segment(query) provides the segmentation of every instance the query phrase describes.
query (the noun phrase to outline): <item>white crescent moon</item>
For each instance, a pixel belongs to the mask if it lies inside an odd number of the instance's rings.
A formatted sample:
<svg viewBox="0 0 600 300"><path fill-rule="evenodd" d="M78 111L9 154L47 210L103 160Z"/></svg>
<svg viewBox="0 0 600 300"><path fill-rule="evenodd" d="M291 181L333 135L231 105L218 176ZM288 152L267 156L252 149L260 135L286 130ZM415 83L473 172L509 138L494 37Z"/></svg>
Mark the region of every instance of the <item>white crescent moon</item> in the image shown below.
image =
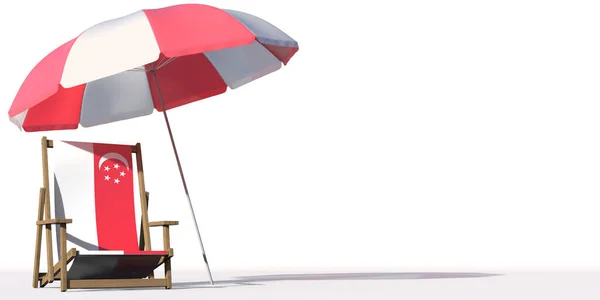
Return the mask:
<svg viewBox="0 0 600 300"><path fill-rule="evenodd" d="M111 159L115 159L121 161L126 167L128 171L130 169L127 161L122 155L117 153L112 152L104 155L100 158L98 168L101 168L102 165L106 160Z"/></svg>

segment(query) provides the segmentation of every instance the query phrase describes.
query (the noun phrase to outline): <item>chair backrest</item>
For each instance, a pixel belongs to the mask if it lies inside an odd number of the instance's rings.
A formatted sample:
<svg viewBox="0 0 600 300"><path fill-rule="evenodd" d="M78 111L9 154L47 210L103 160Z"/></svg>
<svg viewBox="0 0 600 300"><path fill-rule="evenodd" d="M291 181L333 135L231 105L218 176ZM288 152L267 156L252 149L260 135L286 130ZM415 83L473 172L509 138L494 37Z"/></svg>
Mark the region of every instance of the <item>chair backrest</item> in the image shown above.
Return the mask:
<svg viewBox="0 0 600 300"><path fill-rule="evenodd" d="M134 176L138 166L133 164L132 145L124 145L58 141L53 141L52 162L54 181L54 218L71 218L74 222L68 225L67 236L68 249L73 247L85 251L107 250L111 251L134 252L138 250L138 230L139 218L136 212L136 199L139 199L139 193L135 188Z"/></svg>

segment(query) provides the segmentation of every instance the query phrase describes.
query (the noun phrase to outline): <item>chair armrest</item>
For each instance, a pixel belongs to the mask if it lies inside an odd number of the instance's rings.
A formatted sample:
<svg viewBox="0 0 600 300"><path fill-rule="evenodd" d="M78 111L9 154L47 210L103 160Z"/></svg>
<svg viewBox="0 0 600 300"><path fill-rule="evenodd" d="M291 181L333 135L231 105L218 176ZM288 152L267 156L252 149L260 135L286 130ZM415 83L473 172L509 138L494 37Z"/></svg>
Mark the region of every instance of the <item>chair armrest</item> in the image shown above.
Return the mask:
<svg viewBox="0 0 600 300"><path fill-rule="evenodd" d="M179 225L179 222L177 221L155 221L153 222L149 222L149 227L167 226L170 226Z"/></svg>
<svg viewBox="0 0 600 300"><path fill-rule="evenodd" d="M52 219L46 220L36 221L36 225L45 225L62 224L68 224L72 223L72 219L67 219L61 218L59 219Z"/></svg>
<svg viewBox="0 0 600 300"><path fill-rule="evenodd" d="M162 226L163 234L163 249L169 253L168 256L169 258L173 256L173 251L170 246L170 230L169 226L173 225L177 225L180 223L177 221L155 221L153 222L149 222L149 227L157 227Z"/></svg>

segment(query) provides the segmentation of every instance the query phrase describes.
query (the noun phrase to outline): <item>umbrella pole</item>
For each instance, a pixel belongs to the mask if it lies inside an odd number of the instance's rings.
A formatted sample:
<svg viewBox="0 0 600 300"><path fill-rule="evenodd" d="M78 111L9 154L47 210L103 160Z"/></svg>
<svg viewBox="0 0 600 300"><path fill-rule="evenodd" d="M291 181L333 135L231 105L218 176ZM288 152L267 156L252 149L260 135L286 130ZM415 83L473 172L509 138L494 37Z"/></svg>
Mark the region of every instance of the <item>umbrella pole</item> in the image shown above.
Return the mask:
<svg viewBox="0 0 600 300"><path fill-rule="evenodd" d="M215 285L214 284L212 276L205 252L205 251L194 211L190 197L180 161L170 125L168 117L166 111L163 99L158 82L156 74L156 70L151 70L156 86L163 112L163 114L168 131L174 153L178 167L184 189L188 202L190 210L193 220L200 245L204 262L205 262L210 280L211 285Z"/></svg>

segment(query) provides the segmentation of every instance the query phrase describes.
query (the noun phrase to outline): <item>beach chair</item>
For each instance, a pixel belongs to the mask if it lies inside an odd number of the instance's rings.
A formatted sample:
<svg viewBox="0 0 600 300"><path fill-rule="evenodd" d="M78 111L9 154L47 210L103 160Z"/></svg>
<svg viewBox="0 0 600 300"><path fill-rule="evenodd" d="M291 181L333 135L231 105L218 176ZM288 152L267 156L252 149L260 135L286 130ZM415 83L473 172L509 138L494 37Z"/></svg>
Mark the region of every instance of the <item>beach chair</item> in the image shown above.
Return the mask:
<svg viewBox="0 0 600 300"><path fill-rule="evenodd" d="M39 206L38 210L33 279L33 288L43 287L54 281L60 281L60 288L62 292L72 289L157 287L172 288L171 261L173 250L170 246L169 225L179 225L177 221L148 222L149 193L145 189L141 145L120 145L46 140L43 136L42 144L43 186L39 192ZM151 251L149 227L163 227L163 251ZM45 234L47 261L47 273L40 273L40 265L43 230ZM52 149L53 187L50 186L48 149ZM53 253L53 226L57 229L55 235L58 257L56 265ZM154 270L164 264L164 278L155 278ZM137 177L138 193L137 197L133 177ZM141 205L140 212L136 215L136 201ZM52 201L54 205L54 218L51 217ZM135 165L132 159L135 153Z"/></svg>

